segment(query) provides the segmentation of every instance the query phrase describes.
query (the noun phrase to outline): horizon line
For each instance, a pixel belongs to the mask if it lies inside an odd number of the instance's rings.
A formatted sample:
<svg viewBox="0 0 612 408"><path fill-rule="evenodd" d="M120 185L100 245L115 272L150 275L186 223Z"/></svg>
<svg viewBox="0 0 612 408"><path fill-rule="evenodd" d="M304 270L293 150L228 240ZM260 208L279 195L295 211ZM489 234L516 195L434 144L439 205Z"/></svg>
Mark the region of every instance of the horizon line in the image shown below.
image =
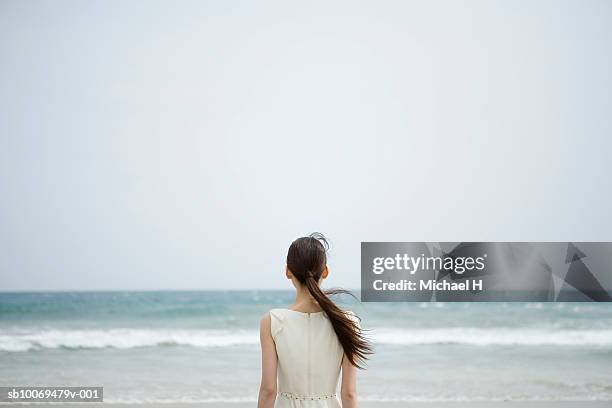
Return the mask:
<svg viewBox="0 0 612 408"><path fill-rule="evenodd" d="M231 292L229 291L238 292L276 291L291 291L296 290L289 288L285 289L273 288L258 288L254 289L238 288L218 288L214 289L55 289L13 290L0 290L0 294L24 294L47 293L98 293L121 292L139 292L143 293L148 292ZM353 291L360 291L360 288L345 288L346 290Z"/></svg>

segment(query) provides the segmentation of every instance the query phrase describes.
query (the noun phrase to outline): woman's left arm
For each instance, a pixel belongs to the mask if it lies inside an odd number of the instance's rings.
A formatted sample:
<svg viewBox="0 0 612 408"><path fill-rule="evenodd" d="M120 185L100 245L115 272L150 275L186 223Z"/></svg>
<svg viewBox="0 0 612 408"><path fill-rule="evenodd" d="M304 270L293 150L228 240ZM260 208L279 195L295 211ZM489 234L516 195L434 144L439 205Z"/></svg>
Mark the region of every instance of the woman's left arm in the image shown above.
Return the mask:
<svg viewBox="0 0 612 408"><path fill-rule="evenodd" d="M277 359L276 348L271 333L271 318L269 312L261 319L260 326L260 339L262 354L262 371L261 382L258 401L258 408L273 408L277 392Z"/></svg>

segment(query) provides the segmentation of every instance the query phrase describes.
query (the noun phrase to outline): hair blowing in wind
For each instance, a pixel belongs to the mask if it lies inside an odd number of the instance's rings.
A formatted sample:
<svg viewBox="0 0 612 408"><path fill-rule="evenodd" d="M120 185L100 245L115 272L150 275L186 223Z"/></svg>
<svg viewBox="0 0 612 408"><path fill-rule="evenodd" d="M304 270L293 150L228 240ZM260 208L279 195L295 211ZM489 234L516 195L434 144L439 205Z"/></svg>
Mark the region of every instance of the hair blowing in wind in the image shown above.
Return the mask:
<svg viewBox="0 0 612 408"><path fill-rule="evenodd" d="M321 233L314 233L309 236L296 239L289 248L287 256L287 267L299 282L307 287L310 293L328 317L348 360L355 366L362 369L365 361L373 351L370 343L363 335L359 326L349 315L335 304L329 297L330 295L345 294L353 296L349 291L337 288L324 291L319 287L319 281L327 263L327 250L329 246L327 239Z"/></svg>

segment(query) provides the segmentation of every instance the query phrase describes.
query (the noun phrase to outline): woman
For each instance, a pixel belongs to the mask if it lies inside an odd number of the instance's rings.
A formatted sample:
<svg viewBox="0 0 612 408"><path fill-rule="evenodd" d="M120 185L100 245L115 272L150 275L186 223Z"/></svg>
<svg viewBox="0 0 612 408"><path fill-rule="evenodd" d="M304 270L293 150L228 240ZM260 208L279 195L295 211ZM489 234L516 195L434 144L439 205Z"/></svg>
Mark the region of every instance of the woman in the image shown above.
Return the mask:
<svg viewBox="0 0 612 408"><path fill-rule="evenodd" d="M339 289L323 292L319 285L329 274L326 254L328 243L323 235L317 233L295 240L290 246L287 257L286 277L291 280L296 290L295 302L286 309L273 309L261 319L260 336L262 352L262 376L258 404L258 408L305 407L325 407L336 408L340 406L336 393L339 378L342 371L341 394L342 408L357 408L356 385L356 369L361 368L368 355L372 353L371 346L361 333L358 317L351 312L343 311L330 300L329 295L350 292Z"/></svg>

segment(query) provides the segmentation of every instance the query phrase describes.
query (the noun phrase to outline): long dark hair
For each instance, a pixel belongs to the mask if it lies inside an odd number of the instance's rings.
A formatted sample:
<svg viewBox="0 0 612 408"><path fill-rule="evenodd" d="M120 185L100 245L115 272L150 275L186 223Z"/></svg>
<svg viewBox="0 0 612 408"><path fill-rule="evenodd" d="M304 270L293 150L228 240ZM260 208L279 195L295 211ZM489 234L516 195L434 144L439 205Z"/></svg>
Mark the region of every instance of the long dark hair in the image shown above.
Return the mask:
<svg viewBox="0 0 612 408"><path fill-rule="evenodd" d="M338 288L322 291L318 283L327 264L327 252L329 244L326 238L321 233L314 233L306 237L298 238L290 246L287 256L287 267L298 281L307 287L312 296L327 315L329 319L347 358L355 366L362 369L368 355L373 353L370 343L363 335L358 323L332 301L328 296L342 294L354 295L348 291Z"/></svg>

